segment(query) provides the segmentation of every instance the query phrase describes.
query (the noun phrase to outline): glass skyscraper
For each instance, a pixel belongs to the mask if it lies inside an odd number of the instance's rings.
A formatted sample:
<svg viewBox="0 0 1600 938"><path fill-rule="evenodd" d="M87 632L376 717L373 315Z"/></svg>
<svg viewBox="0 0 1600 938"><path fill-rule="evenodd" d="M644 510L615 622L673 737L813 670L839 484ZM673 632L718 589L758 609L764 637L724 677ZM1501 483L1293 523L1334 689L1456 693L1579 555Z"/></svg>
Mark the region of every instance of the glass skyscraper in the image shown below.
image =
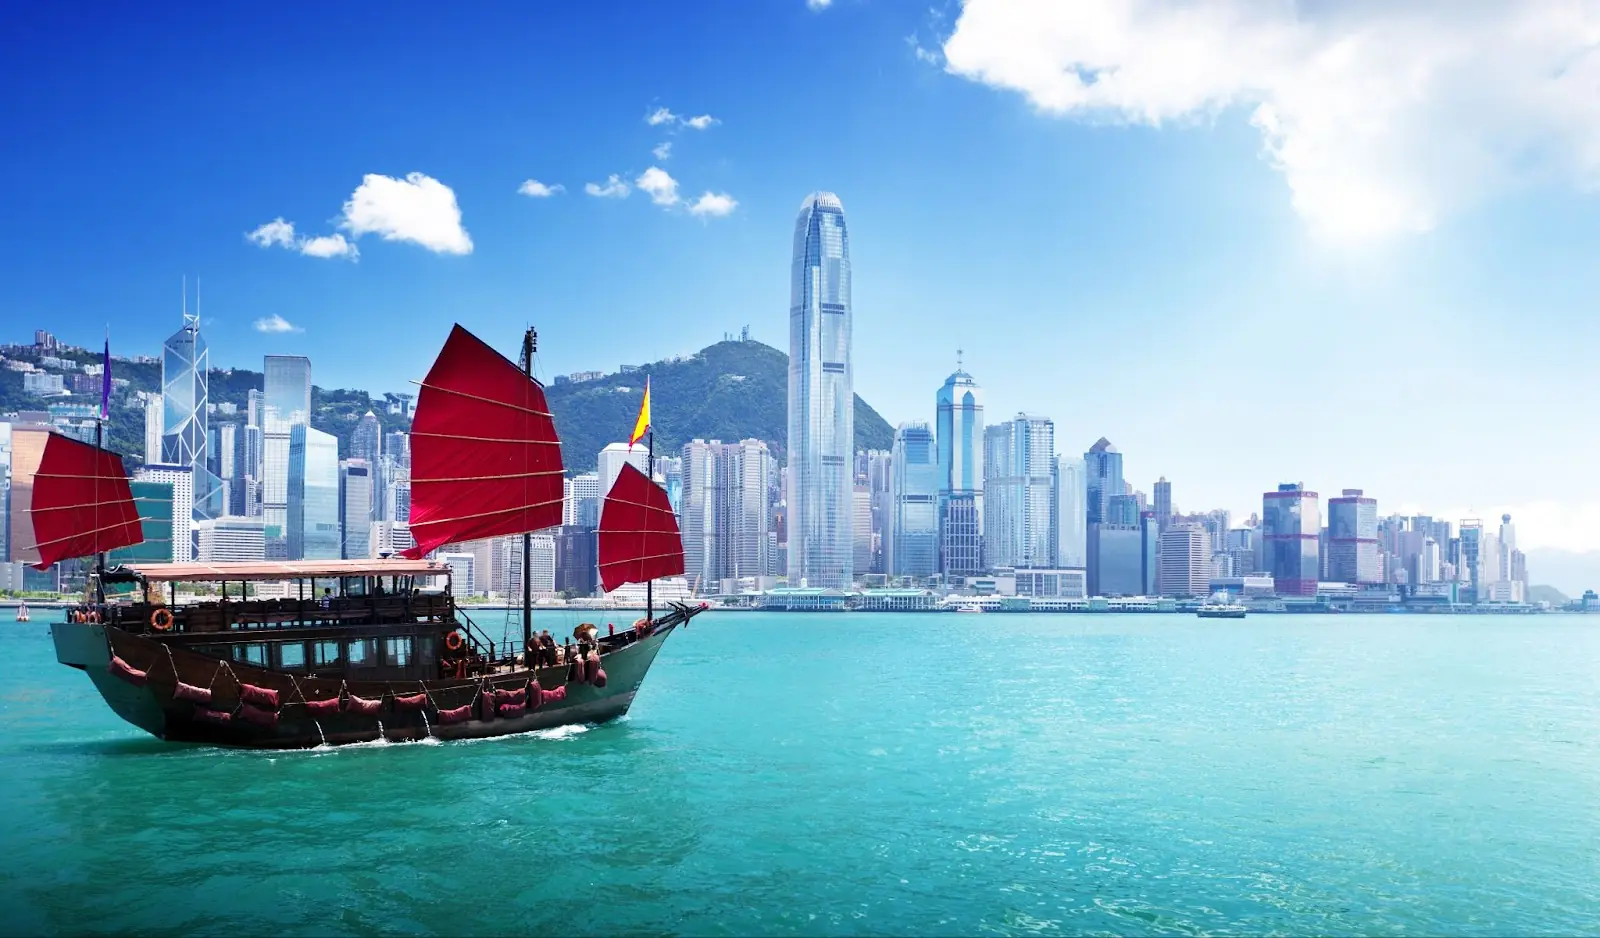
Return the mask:
<svg viewBox="0 0 1600 938"><path fill-rule="evenodd" d="M208 401L208 355L206 343L200 333L199 316L184 313L182 327L164 342L162 358L162 406L161 461L163 465L187 468L193 481L191 514L197 521L226 514L221 480L208 469L207 405ZM180 549L176 558L187 561L193 554Z"/></svg>
<svg viewBox="0 0 1600 938"><path fill-rule="evenodd" d="M1274 578L1276 593L1280 596L1312 597L1316 595L1319 577L1320 508L1317 493L1305 490L1300 483L1278 485L1277 491L1264 493L1262 526L1266 572Z"/></svg>
<svg viewBox="0 0 1600 938"><path fill-rule="evenodd" d="M288 514L291 432L294 426L309 425L310 397L310 361L302 356L269 356L264 357L264 389L262 397L262 475L260 482L267 559L287 559L295 556L286 545L290 523Z"/></svg>
<svg viewBox="0 0 1600 938"><path fill-rule="evenodd" d="M336 437L303 424L292 426L289 437L287 500L287 559L296 560L341 559L339 462Z"/></svg>
<svg viewBox="0 0 1600 938"><path fill-rule="evenodd" d="M1012 420L988 427L985 432L985 459L984 546L989 567L1048 567L1056 557L1055 490L1054 424L1048 418L1019 414Z"/></svg>
<svg viewBox="0 0 1600 938"><path fill-rule="evenodd" d="M926 422L902 423L895 433L891 461L892 482L889 542L885 549L888 560L886 572L892 576L924 578L936 573L938 556L937 494L940 480L933 436Z"/></svg>
<svg viewBox="0 0 1600 938"><path fill-rule="evenodd" d="M940 570L949 575L965 576L979 573L983 570L980 533L982 529L984 470L984 416L981 390L973 378L958 367L936 394L936 439L938 451Z"/></svg>
<svg viewBox="0 0 1600 938"><path fill-rule="evenodd" d="M283 356L269 355L264 357L264 408L275 412L280 420L289 425L308 424L311 405L311 364L308 358L301 356Z"/></svg>
<svg viewBox="0 0 1600 938"><path fill-rule="evenodd" d="M788 580L790 586L845 588L853 583L852 541L854 395L851 356L851 276L847 232L842 205L833 193L819 192L805 198L794 231L791 288L787 442Z"/></svg>

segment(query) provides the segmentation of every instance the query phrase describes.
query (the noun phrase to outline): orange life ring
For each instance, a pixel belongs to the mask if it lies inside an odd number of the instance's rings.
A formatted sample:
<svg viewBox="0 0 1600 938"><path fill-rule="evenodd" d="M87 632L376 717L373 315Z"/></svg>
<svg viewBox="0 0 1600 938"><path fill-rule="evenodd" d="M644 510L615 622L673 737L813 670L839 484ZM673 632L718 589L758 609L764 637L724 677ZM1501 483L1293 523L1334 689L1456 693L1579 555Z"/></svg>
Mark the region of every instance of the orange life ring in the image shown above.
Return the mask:
<svg viewBox="0 0 1600 938"><path fill-rule="evenodd" d="M464 642L459 632L452 631L445 637L445 645L448 650L452 652L458 652L463 648Z"/></svg>
<svg viewBox="0 0 1600 938"><path fill-rule="evenodd" d="M164 607L159 607L153 611L150 617L150 626L156 630L164 632L172 629L173 619L171 612Z"/></svg>

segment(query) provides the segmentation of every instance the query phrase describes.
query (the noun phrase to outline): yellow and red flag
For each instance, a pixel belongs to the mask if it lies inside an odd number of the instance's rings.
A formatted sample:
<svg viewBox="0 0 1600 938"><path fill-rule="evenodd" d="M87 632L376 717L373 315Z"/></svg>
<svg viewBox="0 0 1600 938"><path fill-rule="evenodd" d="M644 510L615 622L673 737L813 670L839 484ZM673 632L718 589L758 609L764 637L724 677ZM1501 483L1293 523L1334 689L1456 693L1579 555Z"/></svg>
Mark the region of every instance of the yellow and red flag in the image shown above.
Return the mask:
<svg viewBox="0 0 1600 938"><path fill-rule="evenodd" d="M641 407L636 423L629 442L630 447L642 439L651 426L650 394L649 377L647 376L645 389Z"/></svg>

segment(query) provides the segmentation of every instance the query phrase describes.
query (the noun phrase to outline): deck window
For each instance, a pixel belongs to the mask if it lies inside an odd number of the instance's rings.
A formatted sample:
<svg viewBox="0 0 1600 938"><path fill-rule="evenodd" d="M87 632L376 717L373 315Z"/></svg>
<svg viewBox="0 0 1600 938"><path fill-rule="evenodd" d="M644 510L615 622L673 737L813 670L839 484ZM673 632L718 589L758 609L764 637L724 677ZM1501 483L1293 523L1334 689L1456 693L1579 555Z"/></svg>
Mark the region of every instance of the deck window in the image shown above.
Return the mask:
<svg viewBox="0 0 1600 938"><path fill-rule="evenodd" d="M366 639L353 639L348 642L348 663L350 667L370 667L376 665L375 642L372 638Z"/></svg>
<svg viewBox="0 0 1600 938"><path fill-rule="evenodd" d="M384 649L385 663L390 666L399 667L409 665L413 651L413 639L409 636L388 638L384 639Z"/></svg>
<svg viewBox="0 0 1600 938"><path fill-rule="evenodd" d="M312 643L313 661L313 666L318 668L335 667L340 664L341 656L341 647L338 641L321 641Z"/></svg>
<svg viewBox="0 0 1600 938"><path fill-rule="evenodd" d="M305 668L306 664L305 645L299 642L276 644L275 649L279 668L285 670L300 670Z"/></svg>
<svg viewBox="0 0 1600 938"><path fill-rule="evenodd" d="M231 651L231 656L234 661L265 667L267 663L266 645L259 643L233 645Z"/></svg>

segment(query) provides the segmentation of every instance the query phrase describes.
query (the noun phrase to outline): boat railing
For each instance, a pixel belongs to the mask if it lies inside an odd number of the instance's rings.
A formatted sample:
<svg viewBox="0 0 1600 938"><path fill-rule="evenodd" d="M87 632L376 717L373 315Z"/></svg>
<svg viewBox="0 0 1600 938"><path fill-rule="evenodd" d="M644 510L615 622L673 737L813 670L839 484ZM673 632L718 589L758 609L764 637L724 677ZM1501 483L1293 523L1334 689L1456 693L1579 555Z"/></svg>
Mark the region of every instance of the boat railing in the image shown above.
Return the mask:
<svg viewBox="0 0 1600 938"><path fill-rule="evenodd" d="M496 645L459 606L455 606L454 613L456 620L461 624L468 643L474 653L490 661L496 660Z"/></svg>

